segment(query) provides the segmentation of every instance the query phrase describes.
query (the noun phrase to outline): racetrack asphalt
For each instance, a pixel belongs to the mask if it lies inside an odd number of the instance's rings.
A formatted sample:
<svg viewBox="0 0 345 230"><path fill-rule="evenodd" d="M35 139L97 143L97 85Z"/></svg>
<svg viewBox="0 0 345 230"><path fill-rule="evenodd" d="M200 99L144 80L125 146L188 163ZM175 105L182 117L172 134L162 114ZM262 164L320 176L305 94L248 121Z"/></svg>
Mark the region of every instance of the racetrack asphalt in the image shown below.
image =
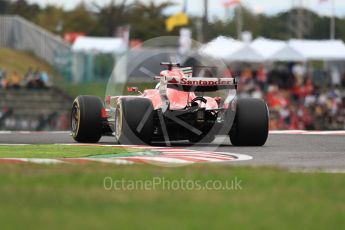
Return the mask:
<svg viewBox="0 0 345 230"><path fill-rule="evenodd" d="M174 143L174 146L203 151L208 151L232 153L245 154L252 156L253 160L238 162L232 162L229 164L244 165L278 166L295 170L303 170L310 171L319 170L332 172L345 171L345 135L322 135L288 134L270 134L267 143L262 147L238 147L232 146L227 136L218 136L214 142L210 144L199 144L191 146L182 142L178 143ZM47 144L70 143L74 143L68 132L0 132L0 144ZM100 142L102 144L114 144L112 137L103 137Z"/></svg>

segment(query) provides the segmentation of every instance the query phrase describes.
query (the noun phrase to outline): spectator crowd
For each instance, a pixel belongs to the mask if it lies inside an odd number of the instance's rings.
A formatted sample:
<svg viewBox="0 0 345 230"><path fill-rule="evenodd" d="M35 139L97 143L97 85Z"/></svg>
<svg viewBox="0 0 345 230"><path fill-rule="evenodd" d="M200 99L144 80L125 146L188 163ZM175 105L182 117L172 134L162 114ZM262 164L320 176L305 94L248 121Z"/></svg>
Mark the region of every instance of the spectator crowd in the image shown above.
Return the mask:
<svg viewBox="0 0 345 230"><path fill-rule="evenodd" d="M41 71L37 68L34 72L32 68L29 68L27 72L22 76L16 71L11 72L13 73L7 73L7 71L0 68L0 88L9 89L18 89L22 88L35 89L43 89L47 88L51 85L50 83L48 74L44 71Z"/></svg>
<svg viewBox="0 0 345 230"><path fill-rule="evenodd" d="M266 100L270 110L270 129L289 129L293 130L298 129L305 130L345 130L345 73L341 74L337 68L330 68L330 71L313 70L297 63L293 64L277 66L270 71L266 71L265 66L261 65L255 68L247 67L243 68L235 75L239 76L239 95L242 97L249 97L262 98Z"/></svg>
<svg viewBox="0 0 345 230"><path fill-rule="evenodd" d="M57 111L46 114L43 113L38 115L24 114L14 114L19 109L8 103L4 103L7 98L3 98L3 95L11 94L10 98L14 101L13 97L19 97L16 93L23 89L28 89L32 91L44 93L49 93L48 90L42 91L42 89L49 89L52 85L49 79L49 75L44 71L37 69L35 71L30 67L24 75L20 75L18 71L8 72L0 67L0 90L3 89L0 100L5 100L0 102L0 130L30 130L30 131L34 130L38 131L45 130L69 130L69 114L65 111ZM27 97L31 96L27 91ZM14 106L19 106L16 102Z"/></svg>

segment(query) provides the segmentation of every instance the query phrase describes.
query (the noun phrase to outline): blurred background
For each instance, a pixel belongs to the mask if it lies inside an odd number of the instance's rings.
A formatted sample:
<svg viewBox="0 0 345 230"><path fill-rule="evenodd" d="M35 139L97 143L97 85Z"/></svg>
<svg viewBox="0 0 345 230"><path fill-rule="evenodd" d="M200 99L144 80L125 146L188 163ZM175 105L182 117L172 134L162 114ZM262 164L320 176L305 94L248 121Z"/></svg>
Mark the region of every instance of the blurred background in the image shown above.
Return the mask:
<svg viewBox="0 0 345 230"><path fill-rule="evenodd" d="M104 97L107 83L117 62L125 57L127 63L139 56L151 57L135 70L128 71L130 64L126 64L121 72L122 80L116 83L126 85L126 82L138 82L140 88L153 87L155 83L139 69L143 66L153 74L160 74L159 61L170 61L172 52L183 65L198 65L199 60L220 60L227 66L217 70L217 75L227 77L239 77L239 96L263 98L267 101L270 111L270 129L345 130L345 2L341 0L290 0L286 1L264 0L174 0L167 1L157 0L83 0L0 0L0 130L23 130L37 131L48 130L68 130L71 103L74 97L81 94L91 94ZM176 43L167 48L158 44L154 47L145 45L145 41L160 36L177 36ZM194 46L192 40L198 41L201 45Z"/></svg>

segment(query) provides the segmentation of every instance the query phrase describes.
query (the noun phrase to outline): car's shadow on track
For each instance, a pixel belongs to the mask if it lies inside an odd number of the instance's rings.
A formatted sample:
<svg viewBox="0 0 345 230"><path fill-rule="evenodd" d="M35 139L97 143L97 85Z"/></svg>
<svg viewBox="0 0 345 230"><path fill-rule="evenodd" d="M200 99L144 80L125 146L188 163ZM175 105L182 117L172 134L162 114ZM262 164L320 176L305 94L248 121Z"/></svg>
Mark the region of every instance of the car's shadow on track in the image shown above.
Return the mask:
<svg viewBox="0 0 345 230"><path fill-rule="evenodd" d="M246 148L253 149L258 148L258 146L235 146L230 143L195 143L183 142L185 143L179 142L174 142L169 145L168 145L164 143L155 143L151 144L151 146L164 147L183 147L187 148L194 147L200 148L205 147L212 148L232 148L236 149L241 148ZM260 149L261 148L268 148L273 147L269 145L265 145L263 146L259 146Z"/></svg>
<svg viewBox="0 0 345 230"><path fill-rule="evenodd" d="M240 148L253 149L258 148L258 146L245 146L241 147L237 146L234 146L230 143L204 143L190 143L187 141L180 141L176 142L172 142L169 144L167 144L163 142L155 142L148 145L146 146L161 147L165 147L188 148L214 148L223 148L236 149ZM113 145L117 143L106 141L102 142L99 142L99 144L106 145ZM263 145L265 146L260 146L260 148L270 148L273 146L267 145Z"/></svg>
<svg viewBox="0 0 345 230"><path fill-rule="evenodd" d="M160 143L156 142L151 144L152 146L163 147L170 147L168 146L175 147L194 147L192 146L199 147L233 147L233 145L224 143L223 144L215 143L198 143L180 142L172 142L169 144L164 143Z"/></svg>
<svg viewBox="0 0 345 230"><path fill-rule="evenodd" d="M190 143L186 141L173 141L175 142L170 142L169 144L162 142L155 142L150 144L150 146L159 147L194 147L192 146L201 147L235 147L230 144L207 143ZM102 141L98 143L104 145L113 145L116 143L107 141Z"/></svg>
<svg viewBox="0 0 345 230"><path fill-rule="evenodd" d="M164 142L154 142L147 146L160 147L178 147L189 148L193 147L200 148L205 147L212 148L257 148L257 146L244 146L246 147L233 146L230 141L224 140L220 140L218 139L211 143L191 143L188 141L172 141L168 144ZM117 143L110 141L108 140L110 139L99 142L99 144L109 145L113 145ZM265 145L260 147L261 148L266 148L271 147L273 146Z"/></svg>

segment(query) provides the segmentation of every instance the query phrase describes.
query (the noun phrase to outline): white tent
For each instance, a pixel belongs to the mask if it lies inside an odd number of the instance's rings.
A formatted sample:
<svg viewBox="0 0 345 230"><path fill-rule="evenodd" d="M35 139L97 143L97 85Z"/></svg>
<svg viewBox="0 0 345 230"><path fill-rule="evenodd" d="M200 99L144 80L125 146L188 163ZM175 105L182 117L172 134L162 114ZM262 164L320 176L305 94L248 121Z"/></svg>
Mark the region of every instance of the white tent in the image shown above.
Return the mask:
<svg viewBox="0 0 345 230"><path fill-rule="evenodd" d="M288 46L288 42L280 40L267 39L267 38L260 37L256 39L249 45L264 57L266 61L305 61L306 57L304 56L298 51L289 45Z"/></svg>
<svg viewBox="0 0 345 230"><path fill-rule="evenodd" d="M345 60L345 46L343 41L339 40L299 40L293 39L288 42L288 45L300 53L308 60L326 60L330 61L335 60Z"/></svg>
<svg viewBox="0 0 345 230"><path fill-rule="evenodd" d="M199 51L201 55L208 56L217 59L222 59L225 61L233 61L254 62L261 62L265 58L256 51L249 45L243 42L231 38L223 37L225 36L220 36L203 46Z"/></svg>
<svg viewBox="0 0 345 230"><path fill-rule="evenodd" d="M75 42L72 47L73 52L89 52L110 53L119 53L124 51L125 49L125 45L122 39L121 38L103 37L79 37Z"/></svg>
<svg viewBox="0 0 345 230"><path fill-rule="evenodd" d="M282 62L292 61L303 62L307 60L307 58L298 51L289 45L285 45L284 47L273 54L268 58L267 59L267 60L274 61L284 61Z"/></svg>
<svg viewBox="0 0 345 230"><path fill-rule="evenodd" d="M286 41L276 40L269 39L261 37L260 37L256 39L249 45L266 59L270 58L272 55L286 47L287 43Z"/></svg>
<svg viewBox="0 0 345 230"><path fill-rule="evenodd" d="M287 41L275 40L263 38L261 37L256 39L250 44L230 38L220 36L205 45L199 50L200 54L229 62L252 62L275 61L297 61L320 60L334 61L335 60L345 60L345 45L343 41L339 40L298 40L294 39Z"/></svg>

